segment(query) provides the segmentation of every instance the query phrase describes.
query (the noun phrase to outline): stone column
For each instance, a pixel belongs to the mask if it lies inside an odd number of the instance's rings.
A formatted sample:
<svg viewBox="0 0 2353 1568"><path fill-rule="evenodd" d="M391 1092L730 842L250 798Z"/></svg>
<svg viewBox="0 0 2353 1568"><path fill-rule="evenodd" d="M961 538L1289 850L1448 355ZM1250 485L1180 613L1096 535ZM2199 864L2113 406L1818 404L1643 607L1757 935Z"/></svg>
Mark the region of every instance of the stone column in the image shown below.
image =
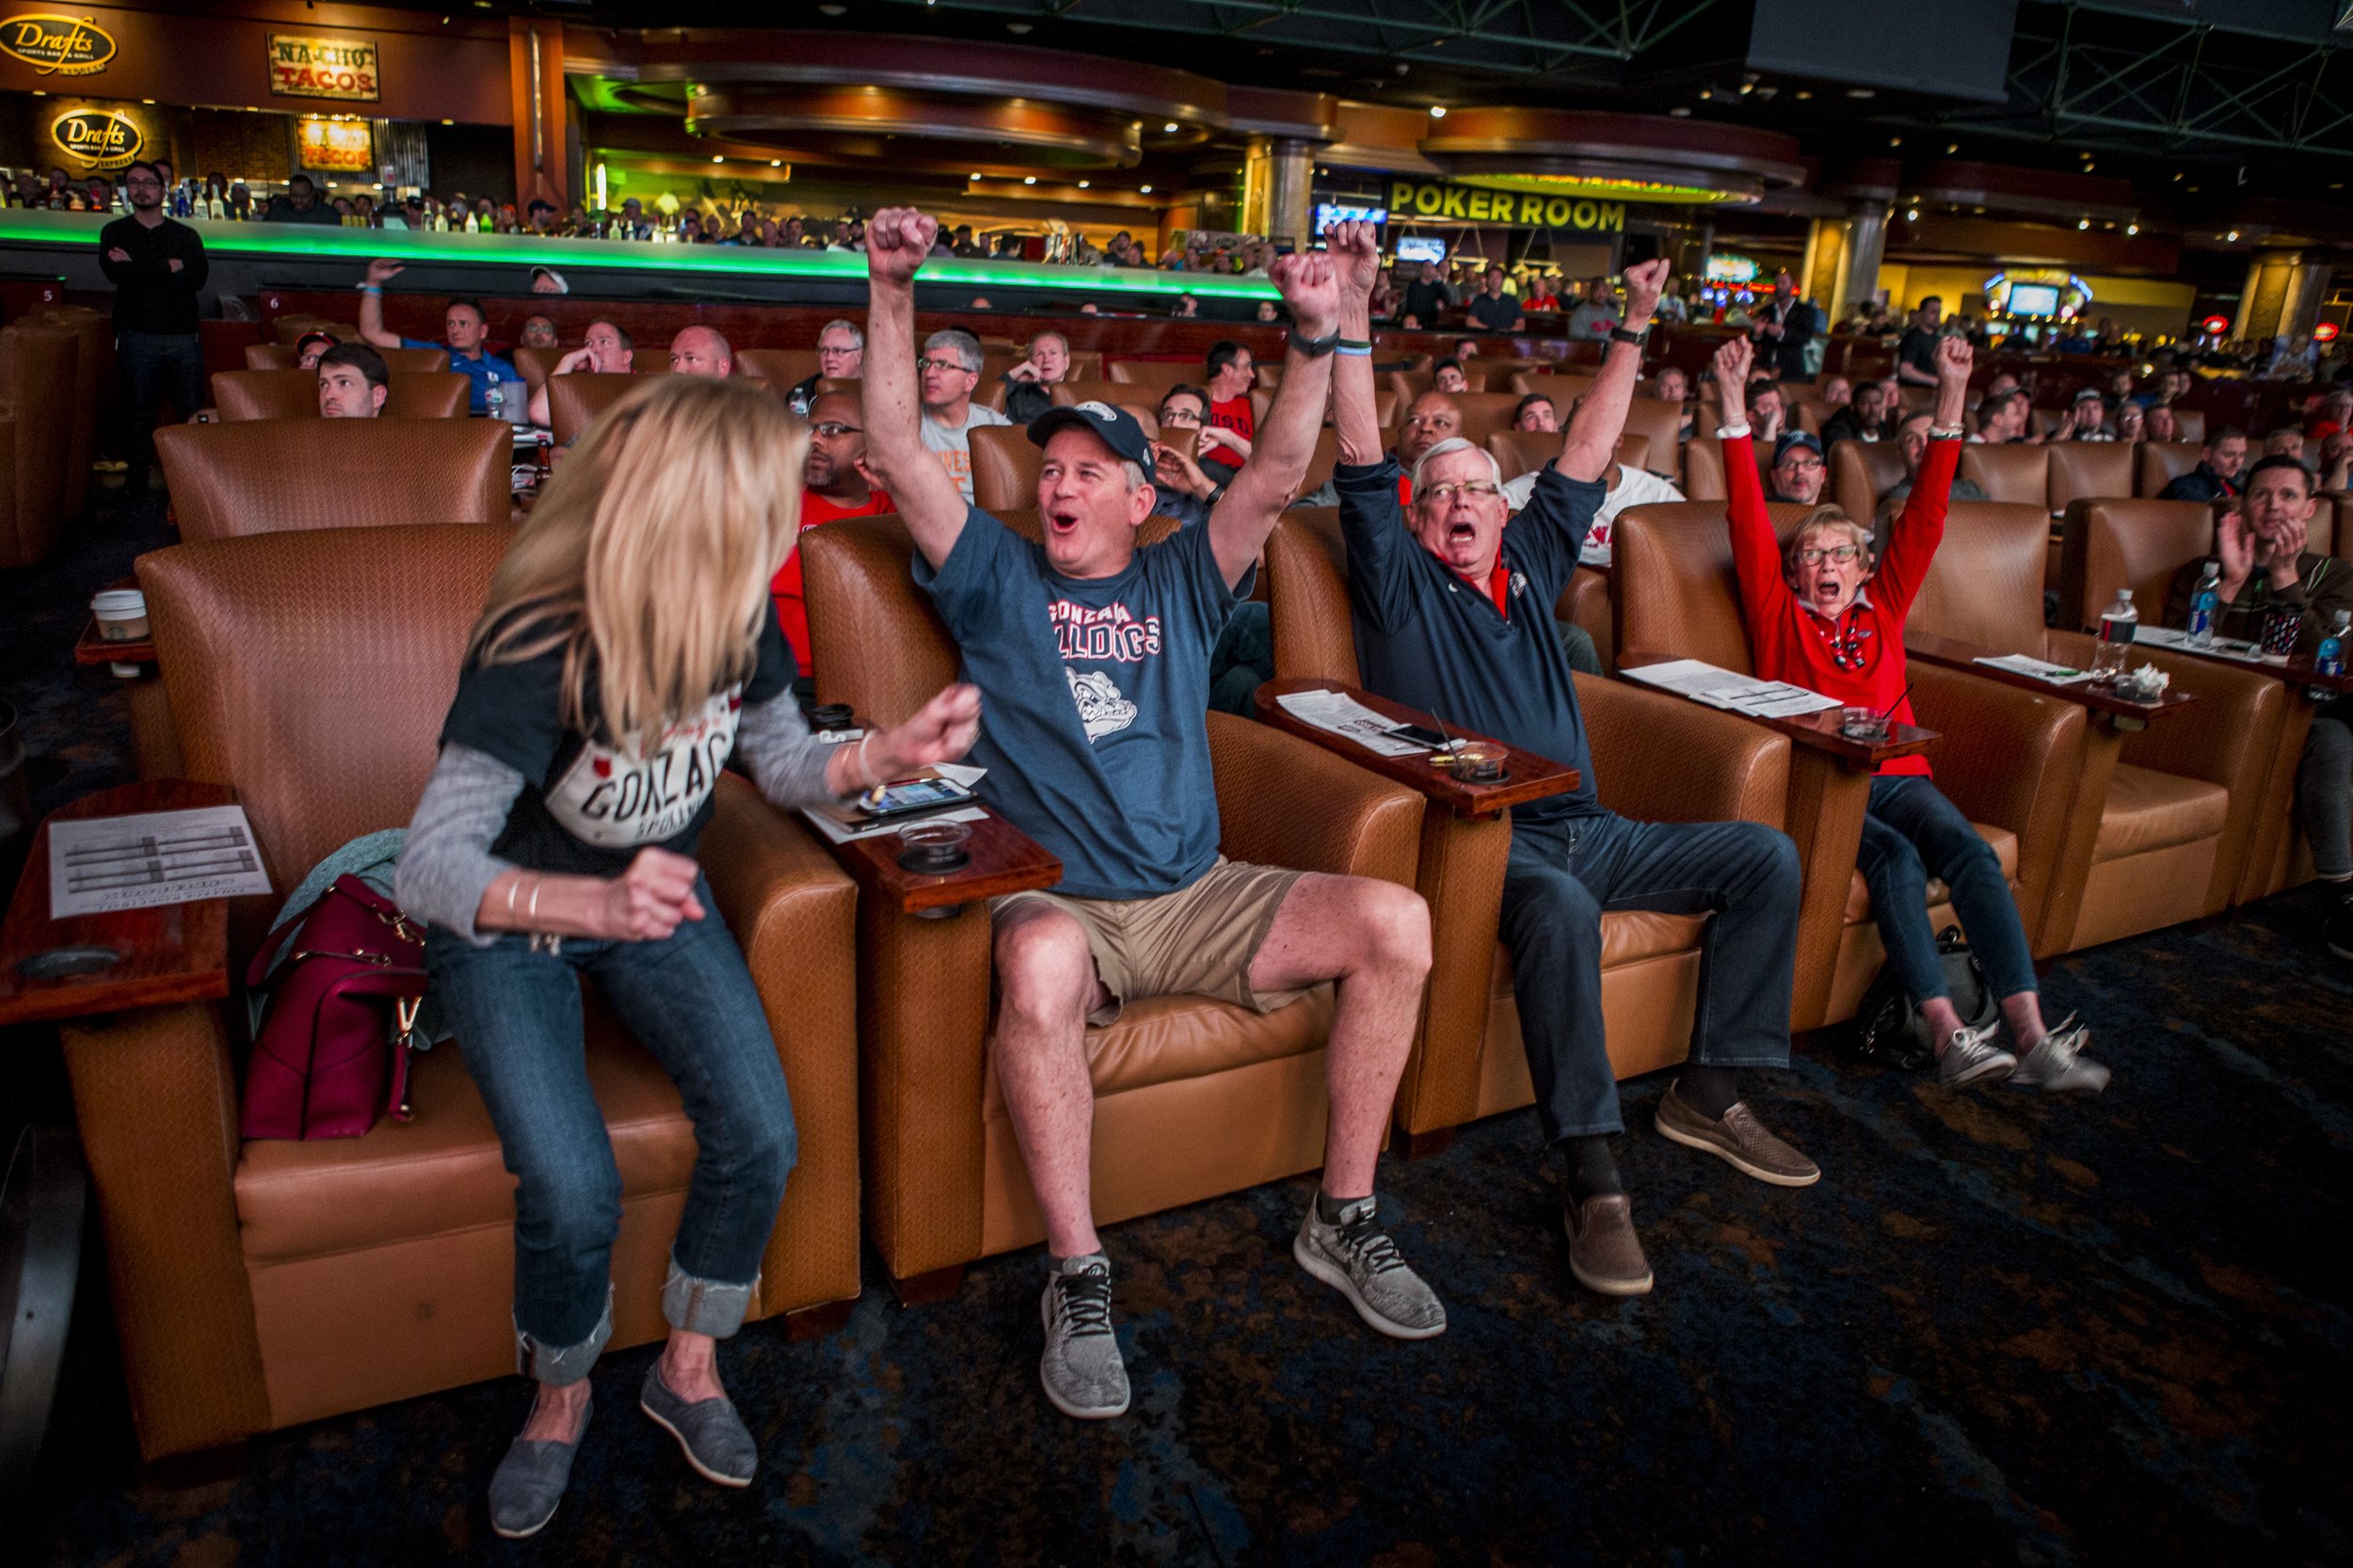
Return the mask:
<svg viewBox="0 0 2353 1568"><path fill-rule="evenodd" d="M1241 232L1289 238L1300 248L1305 248L1310 236L1313 145L1300 138L1257 136L1249 141L1244 166Z"/></svg>
<svg viewBox="0 0 2353 1568"><path fill-rule="evenodd" d="M1856 203L1843 223L1844 257L1837 286L1831 302L1829 312L1832 324L1842 320L1875 295L1884 256L1885 235L1885 211L1876 203Z"/></svg>

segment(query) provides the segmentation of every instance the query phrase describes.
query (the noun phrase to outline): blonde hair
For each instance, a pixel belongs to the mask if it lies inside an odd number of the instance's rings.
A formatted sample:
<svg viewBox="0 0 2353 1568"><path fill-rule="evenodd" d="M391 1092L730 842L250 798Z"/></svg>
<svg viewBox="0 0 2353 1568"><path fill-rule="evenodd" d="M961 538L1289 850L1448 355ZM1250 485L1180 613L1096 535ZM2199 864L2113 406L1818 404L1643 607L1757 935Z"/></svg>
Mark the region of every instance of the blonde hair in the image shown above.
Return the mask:
<svg viewBox="0 0 2353 1568"><path fill-rule="evenodd" d="M1783 566L1785 579L1793 578L1799 567L1799 553L1809 536L1818 533L1841 534L1857 546L1866 572L1874 568L1874 537L1870 530L1856 522L1835 505L1822 504L1813 508L1801 520L1783 546Z"/></svg>
<svg viewBox="0 0 2353 1568"><path fill-rule="evenodd" d="M588 733L592 712L606 736L617 741L693 713L716 692L752 674L773 578L796 536L808 431L766 389L732 379L666 376L645 378L593 424L555 473L498 569L469 644L468 660L487 664L521 663L562 648L561 712L568 726Z"/></svg>

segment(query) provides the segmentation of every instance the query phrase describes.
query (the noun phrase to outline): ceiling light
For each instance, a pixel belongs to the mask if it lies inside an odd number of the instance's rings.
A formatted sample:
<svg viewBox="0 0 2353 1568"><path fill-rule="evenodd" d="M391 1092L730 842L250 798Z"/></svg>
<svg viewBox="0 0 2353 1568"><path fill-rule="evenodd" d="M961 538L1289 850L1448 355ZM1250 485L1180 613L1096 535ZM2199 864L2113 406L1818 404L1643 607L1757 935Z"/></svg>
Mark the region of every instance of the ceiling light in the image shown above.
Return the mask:
<svg viewBox="0 0 2353 1568"><path fill-rule="evenodd" d="M2082 171L2088 174L2094 172L2096 165L2090 162L2085 162Z"/></svg>
<svg viewBox="0 0 2353 1568"><path fill-rule="evenodd" d="M769 168L782 168L782 159L771 159Z"/></svg>
<svg viewBox="0 0 2353 1568"><path fill-rule="evenodd" d="M980 181L984 176L979 172L975 171L968 178L973 181Z"/></svg>
<svg viewBox="0 0 2353 1568"><path fill-rule="evenodd" d="M1141 193L1148 195L1152 193L1153 187L1150 184L1145 184L1139 186Z"/></svg>
<svg viewBox="0 0 2353 1568"><path fill-rule="evenodd" d="M1906 216L1908 221L1917 221L1919 215L1917 208L1907 209Z"/></svg>
<svg viewBox="0 0 2353 1568"><path fill-rule="evenodd" d="M1037 182L1037 177L1033 176L1024 176L1023 182L1025 185L1034 185Z"/></svg>
<svg viewBox="0 0 2353 1568"><path fill-rule="evenodd" d="M1017 36L1025 35L1032 30L1032 24L1025 22L1014 22L1006 24L1007 31Z"/></svg>
<svg viewBox="0 0 2353 1568"><path fill-rule="evenodd" d="M2129 223L2126 227L2126 232L2128 236L2137 236L2139 231L2137 223Z"/></svg>
<svg viewBox="0 0 2353 1568"><path fill-rule="evenodd" d="M1673 117L1689 117L1692 111L1686 105L1675 105L1670 109L1669 114Z"/></svg>
<svg viewBox="0 0 2353 1568"><path fill-rule="evenodd" d="M1847 98L1857 100L1866 100L1875 96L1875 90L1867 88L1851 88L1847 90Z"/></svg>
<svg viewBox="0 0 2353 1568"><path fill-rule="evenodd" d="M1748 83L1743 83L1737 91L1743 95L1751 94L1753 90L1753 84Z"/></svg>
<svg viewBox="0 0 2353 1568"><path fill-rule="evenodd" d="M1440 104L1433 104L1428 111L1432 119L1444 119L1447 113L1445 106Z"/></svg>
<svg viewBox="0 0 2353 1568"><path fill-rule="evenodd" d="M455 123L454 119L445 118L440 120L441 124L445 126L451 126Z"/></svg>
<svg viewBox="0 0 2353 1568"><path fill-rule="evenodd" d="M2238 231L2233 230L2228 232L2226 237L2228 242L2233 243L2237 242L2240 236Z"/></svg>
<svg viewBox="0 0 2353 1568"><path fill-rule="evenodd" d="M1163 129L1163 134L1176 134L1179 129L1178 122L1173 121L1164 122Z"/></svg>
<svg viewBox="0 0 2353 1568"><path fill-rule="evenodd" d="M722 164L726 161L724 155L713 155L712 161L714 165L718 164Z"/></svg>
<svg viewBox="0 0 2353 1568"><path fill-rule="evenodd" d="M1703 88L1699 96L1705 101L1711 101L1715 96L1713 88Z"/></svg>
<svg viewBox="0 0 2353 1568"><path fill-rule="evenodd" d="M1959 143L1956 142L1948 144L1946 150L1947 155L1956 154L1959 151Z"/></svg>
<svg viewBox="0 0 2353 1568"><path fill-rule="evenodd" d="M1813 95L1811 89L1800 89L1794 94L1799 101L1809 101Z"/></svg>
<svg viewBox="0 0 2353 1568"><path fill-rule="evenodd" d="M832 17L838 17L845 13L846 9L845 6L835 4L822 5L818 8L821 13Z"/></svg>
<svg viewBox="0 0 2353 1568"><path fill-rule="evenodd" d="M145 98L141 100L143 104L153 106L157 101L152 98Z"/></svg>
<svg viewBox="0 0 2353 1568"><path fill-rule="evenodd" d="M1897 148L1902 146L1902 137L1899 136L1891 137L1888 144L1892 148Z"/></svg>
<svg viewBox="0 0 2353 1568"><path fill-rule="evenodd" d="M1077 182L1078 188L1085 189L1090 187L1090 182L1082 179Z"/></svg>
<svg viewBox="0 0 2353 1568"><path fill-rule="evenodd" d="M2079 218L2078 227L2079 232L2084 231L2088 231L2089 227L2089 220L2088 218Z"/></svg>

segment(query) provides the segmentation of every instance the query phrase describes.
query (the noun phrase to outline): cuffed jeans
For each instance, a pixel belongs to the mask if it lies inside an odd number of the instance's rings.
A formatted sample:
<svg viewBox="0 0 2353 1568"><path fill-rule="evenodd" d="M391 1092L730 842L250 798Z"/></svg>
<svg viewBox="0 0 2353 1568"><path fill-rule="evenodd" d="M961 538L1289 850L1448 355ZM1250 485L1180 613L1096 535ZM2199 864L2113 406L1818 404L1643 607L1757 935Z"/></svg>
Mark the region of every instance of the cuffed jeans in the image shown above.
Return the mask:
<svg viewBox="0 0 2353 1568"><path fill-rule="evenodd" d="M1881 776L1872 782L1857 862L1869 892L1874 920L1897 979L1914 1004L1949 996L1944 967L1927 914L1927 882L1931 875L1944 881L1977 960L1997 998L2036 991L2037 982L2029 947L2012 893L1994 851L1926 776Z"/></svg>
<svg viewBox="0 0 2353 1568"><path fill-rule="evenodd" d="M209 404L199 335L125 331L117 334L117 350L130 403L134 460L142 466L155 457L152 435L164 400L168 399L183 421ZM133 485L145 484L143 466L134 471Z"/></svg>
<svg viewBox="0 0 2353 1568"><path fill-rule="evenodd" d="M1796 848L1783 833L1751 823L1651 824L1602 813L1550 823L1515 822L1502 900L1500 936L1513 956L1514 989L1541 1125L1547 1142L1623 1129L1614 1073L1608 1056L1600 995L1601 915L1609 909L1714 915L1705 928L1690 1061L1719 1066L1786 1066L1801 879Z"/></svg>
<svg viewBox="0 0 2353 1568"><path fill-rule="evenodd" d="M741 1327L798 1148L787 1085L763 1010L738 946L714 912L659 941L623 942L504 934L486 948L436 929L427 939L426 966L501 1141L505 1166L516 1177L516 1321L523 1371L560 1384L584 1377L610 1331L609 1257L621 1218L621 1185L605 1123L585 1072L581 977L592 978L622 1021L674 1080L695 1128L697 1151L663 1296L672 1327L724 1337ZM715 907L707 883L696 889L707 911Z"/></svg>
<svg viewBox="0 0 2353 1568"><path fill-rule="evenodd" d="M2298 770L2300 812L2317 874L2327 880L2353 878L2353 697L2340 697L2320 709L2313 721Z"/></svg>

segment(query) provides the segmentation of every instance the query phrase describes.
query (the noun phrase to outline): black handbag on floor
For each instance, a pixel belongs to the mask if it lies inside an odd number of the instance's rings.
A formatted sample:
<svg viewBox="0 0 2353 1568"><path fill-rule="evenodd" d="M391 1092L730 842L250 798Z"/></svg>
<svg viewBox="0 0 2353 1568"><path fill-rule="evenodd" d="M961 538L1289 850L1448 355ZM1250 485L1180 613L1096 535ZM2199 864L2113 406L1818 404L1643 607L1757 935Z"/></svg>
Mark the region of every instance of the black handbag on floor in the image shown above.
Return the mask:
<svg viewBox="0 0 2353 1568"><path fill-rule="evenodd" d="M1934 1044L1926 1023L1898 981L1892 966L1884 964L1864 997L1854 1020L1849 1048L1857 1059L1906 1071L1925 1071L1935 1064ZM1936 947L1945 970L1949 998L1965 1027L1984 1028L1999 1018L1999 1005L1959 927L1948 926L1937 936Z"/></svg>

